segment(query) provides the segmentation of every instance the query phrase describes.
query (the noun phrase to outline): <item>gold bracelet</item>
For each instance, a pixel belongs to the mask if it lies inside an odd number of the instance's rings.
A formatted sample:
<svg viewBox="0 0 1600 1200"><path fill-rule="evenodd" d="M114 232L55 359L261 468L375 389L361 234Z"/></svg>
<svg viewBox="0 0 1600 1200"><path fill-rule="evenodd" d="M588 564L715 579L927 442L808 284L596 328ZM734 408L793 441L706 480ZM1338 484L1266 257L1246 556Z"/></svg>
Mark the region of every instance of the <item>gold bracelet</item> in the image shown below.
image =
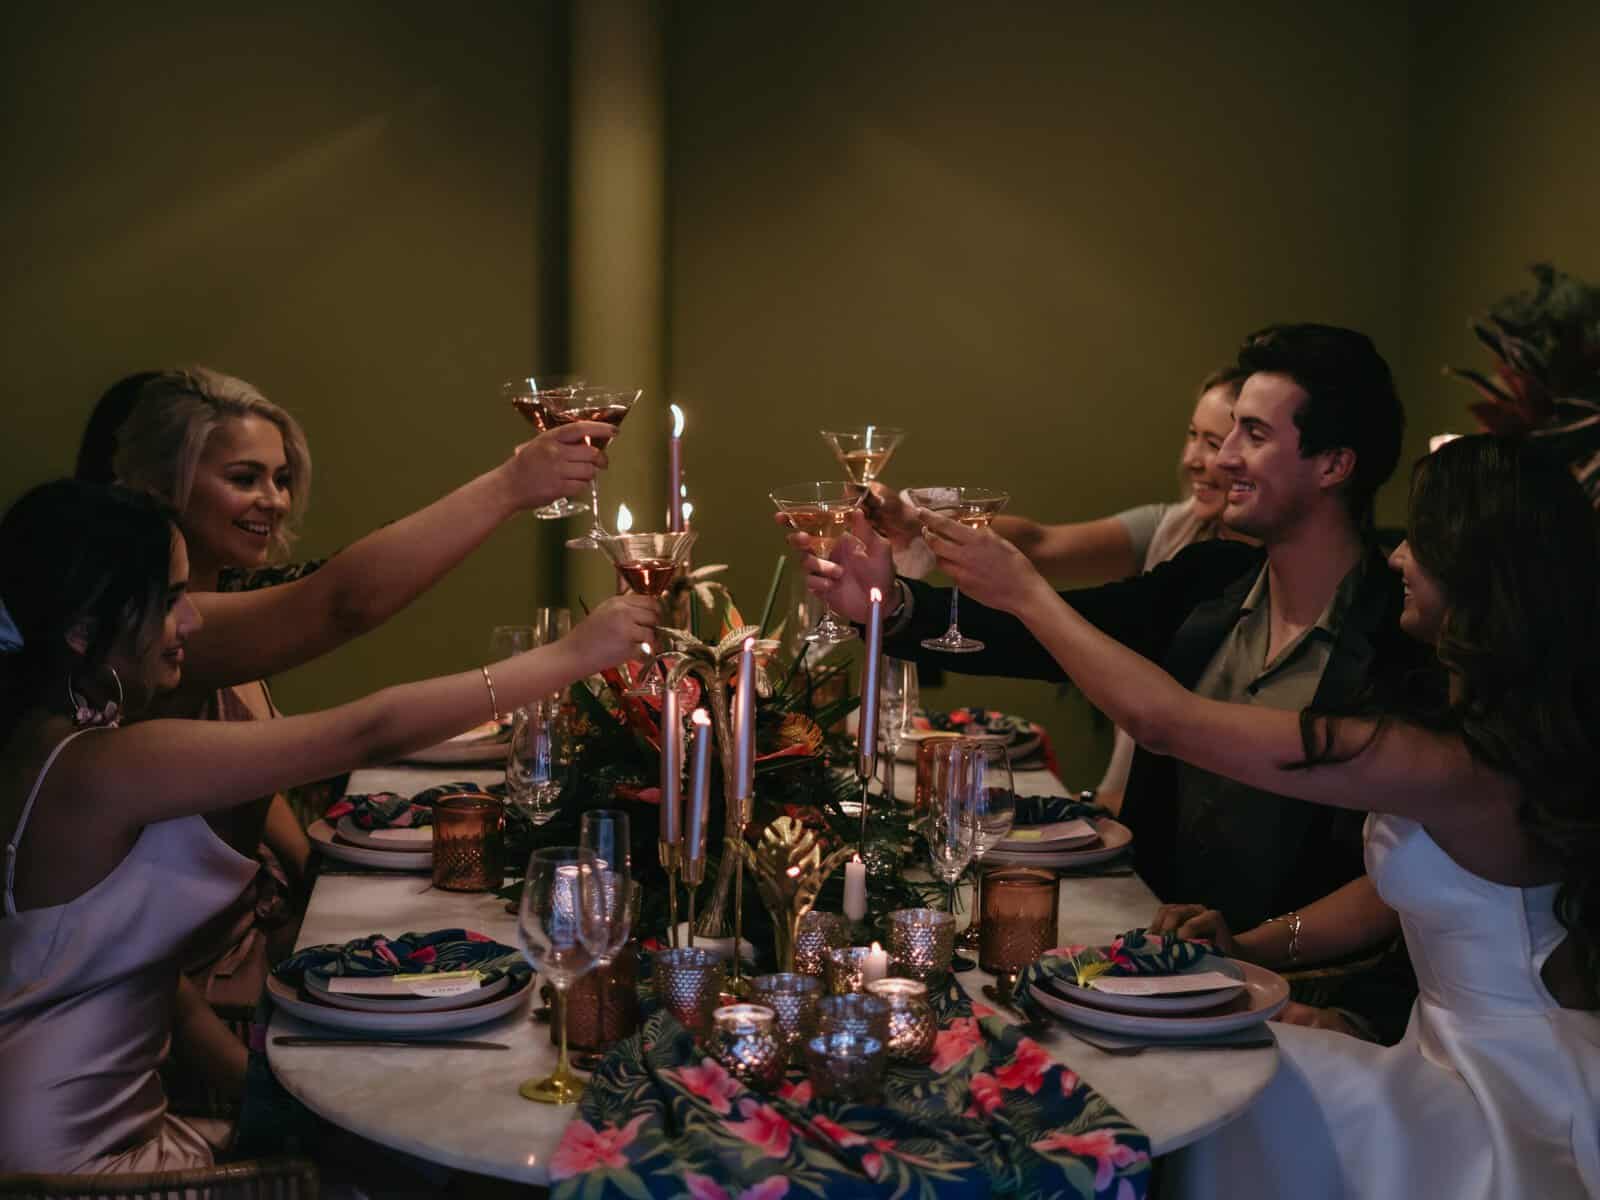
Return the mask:
<svg viewBox="0 0 1600 1200"><path fill-rule="evenodd" d="M1300 953L1300 937L1302 925L1302 917L1296 910L1270 919L1265 923L1283 922L1288 927L1289 937L1286 958L1286 963L1292 965L1298 961Z"/></svg>
<svg viewBox="0 0 1600 1200"><path fill-rule="evenodd" d="M492 719L498 723L501 717L498 705L494 685L488 667L485 665L480 667L483 678L488 691L491 704Z"/></svg>

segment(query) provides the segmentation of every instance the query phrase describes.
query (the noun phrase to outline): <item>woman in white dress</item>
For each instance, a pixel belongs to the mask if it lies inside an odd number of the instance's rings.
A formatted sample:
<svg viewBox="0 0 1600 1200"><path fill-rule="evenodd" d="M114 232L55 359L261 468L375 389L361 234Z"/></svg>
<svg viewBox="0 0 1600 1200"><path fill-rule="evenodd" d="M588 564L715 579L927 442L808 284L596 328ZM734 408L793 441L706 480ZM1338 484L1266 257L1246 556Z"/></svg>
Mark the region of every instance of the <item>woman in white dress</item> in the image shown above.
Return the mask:
<svg viewBox="0 0 1600 1200"><path fill-rule="evenodd" d="M1409 536L1390 559L1407 586L1402 628L1436 647L1442 670L1435 686L1412 697L1386 697L1368 715L1295 714L1198 698L1153 664L1093 630L1004 539L925 513L941 565L964 592L1020 618L1089 697L1146 747L1275 793L1368 812L1367 876L1308 908L1234 940L1211 916L1168 909L1161 919L1268 961L1341 956L1389 936L1397 911L1421 987L1406 1037L1387 1050L1317 1029L1279 1026L1282 1069L1247 1114L1178 1157L1170 1181L1183 1196L1540 1198L1600 1195L1600 642L1600 541L1593 512L1566 468L1516 440L1480 435L1455 440L1418 464L1413 480ZM1304 465L1338 486L1354 456L1336 449Z"/></svg>

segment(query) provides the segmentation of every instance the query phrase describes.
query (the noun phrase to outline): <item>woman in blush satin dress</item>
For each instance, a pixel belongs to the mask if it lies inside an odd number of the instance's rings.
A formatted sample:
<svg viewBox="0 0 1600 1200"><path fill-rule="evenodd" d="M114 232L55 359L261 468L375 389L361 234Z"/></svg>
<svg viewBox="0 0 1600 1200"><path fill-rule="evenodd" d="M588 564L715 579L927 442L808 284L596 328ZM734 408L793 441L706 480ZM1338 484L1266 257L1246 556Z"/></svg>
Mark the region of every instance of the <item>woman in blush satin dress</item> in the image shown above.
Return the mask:
<svg viewBox="0 0 1600 1200"><path fill-rule="evenodd" d="M0 836L6 840L0 933L0 1171L99 1173L205 1166L213 1161L211 1148L195 1129L168 1111L158 1073L174 1036L188 1033L177 967L183 944L254 876L255 860L225 844L205 815L294 784L394 758L628 658L654 632L655 604L644 597L612 597L560 642L468 672L391 688L324 713L237 723L153 719L119 725L177 687L201 618L187 594L188 556L174 513L146 494L61 480L29 491L0 520Z"/></svg>
<svg viewBox="0 0 1600 1200"><path fill-rule="evenodd" d="M1166 910L1159 920L1255 957L1284 956L1286 939L1307 959L1345 955L1388 936L1397 914L1421 987L1404 1040L1386 1049L1320 1030L1279 1025L1281 1069L1262 1097L1241 1117L1179 1155L1167 1180L1178 1195L1192 1197L1449 1197L1453 1200L1530 1200L1600 1194L1600 756L1600 541L1593 512L1566 467L1514 439L1477 435L1453 441L1416 465L1408 537L1390 559L1407 587L1401 628L1436 647L1441 677L1412 697L1386 697L1368 714L1287 713L1197 698L1155 665L1090 628L1003 540L927 514L940 564L964 592L1021 619L1089 697L1149 748L1271 792L1368 812L1367 875L1301 912L1235 939L1212 914ZM1337 487L1354 463L1350 450L1330 450L1306 465Z"/></svg>

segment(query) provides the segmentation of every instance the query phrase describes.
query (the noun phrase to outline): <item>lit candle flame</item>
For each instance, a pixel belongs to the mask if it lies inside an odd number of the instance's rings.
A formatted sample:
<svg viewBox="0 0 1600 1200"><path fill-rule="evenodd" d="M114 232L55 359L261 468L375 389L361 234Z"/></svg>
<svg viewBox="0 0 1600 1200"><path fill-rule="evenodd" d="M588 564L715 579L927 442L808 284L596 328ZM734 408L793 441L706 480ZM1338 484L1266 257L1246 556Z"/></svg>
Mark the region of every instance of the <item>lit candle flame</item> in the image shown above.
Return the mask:
<svg viewBox="0 0 1600 1200"><path fill-rule="evenodd" d="M711 723L711 717L705 708L697 708L692 715L692 722L698 726L709 726Z"/></svg>
<svg viewBox="0 0 1600 1200"><path fill-rule="evenodd" d="M686 524L693 515L694 508L691 502L684 501L682 505L682 515Z"/></svg>
<svg viewBox="0 0 1600 1200"><path fill-rule="evenodd" d="M786 869L786 874L791 877L798 877L801 873L801 868L798 866L792 866Z"/></svg>
<svg viewBox="0 0 1600 1200"><path fill-rule="evenodd" d="M873 603L881 603L882 599L882 592L878 587L872 587L869 593L869 600Z"/></svg>
<svg viewBox="0 0 1600 1200"><path fill-rule="evenodd" d="M681 437L683 433L685 420L683 410L675 403L669 406L671 412L673 417L673 427L672 436L675 438Z"/></svg>
<svg viewBox="0 0 1600 1200"><path fill-rule="evenodd" d="M875 941L871 944L871 951L875 954L882 953L883 948L879 942Z"/></svg>
<svg viewBox="0 0 1600 1200"><path fill-rule="evenodd" d="M633 516L625 503L619 505L615 525L617 533L624 534L632 530Z"/></svg>

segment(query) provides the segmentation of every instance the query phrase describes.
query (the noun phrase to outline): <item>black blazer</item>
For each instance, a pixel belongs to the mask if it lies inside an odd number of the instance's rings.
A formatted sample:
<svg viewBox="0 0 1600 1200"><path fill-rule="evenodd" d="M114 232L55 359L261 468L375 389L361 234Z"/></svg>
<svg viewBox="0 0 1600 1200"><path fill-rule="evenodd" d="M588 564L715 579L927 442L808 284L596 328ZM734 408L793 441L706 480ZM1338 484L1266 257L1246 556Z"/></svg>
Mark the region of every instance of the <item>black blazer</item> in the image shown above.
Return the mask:
<svg viewBox="0 0 1600 1200"><path fill-rule="evenodd" d="M1240 608L1266 558L1263 551L1232 540L1197 543L1145 574L1099 587L1061 593L1093 625L1164 667L1182 685L1192 688L1240 615ZM1340 627L1313 703L1317 709L1336 710L1356 703L1368 688L1398 687L1413 670L1432 660L1426 649L1399 631L1402 587L1375 547L1369 554L1368 569ZM986 643L984 651L956 656L921 649L919 641L942 632L948 622L949 591L908 580L915 608L907 628L885 639L884 652L958 672L1063 681L1067 675L1018 619L968 600L960 606L961 631ZM1362 873L1360 830L1364 814L1278 797L1284 834L1272 873L1283 877L1269 900L1274 913L1306 904ZM1140 749L1135 752L1120 819L1134 832L1135 867L1159 898L1170 901L1191 901L1221 907L1244 928L1273 913L1241 912L1223 896L1181 895L1177 841L1177 781L1175 761Z"/></svg>

